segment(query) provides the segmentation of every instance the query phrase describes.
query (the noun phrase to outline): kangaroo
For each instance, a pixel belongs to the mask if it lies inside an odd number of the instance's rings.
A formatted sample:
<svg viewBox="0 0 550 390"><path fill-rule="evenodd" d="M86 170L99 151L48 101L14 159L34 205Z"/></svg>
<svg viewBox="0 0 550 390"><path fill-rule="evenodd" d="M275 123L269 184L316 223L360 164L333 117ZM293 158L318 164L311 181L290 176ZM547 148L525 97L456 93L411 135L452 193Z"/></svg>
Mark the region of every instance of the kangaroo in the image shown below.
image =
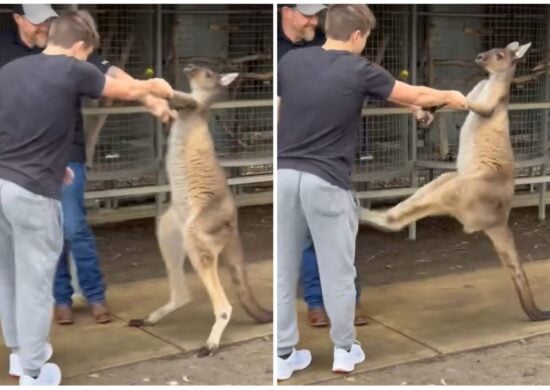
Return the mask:
<svg viewBox="0 0 550 390"><path fill-rule="evenodd" d="M191 300L183 267L186 254L207 289L213 306L215 321L205 346L199 351L198 356L212 355L217 351L223 332L231 318L232 308L221 285L218 270L219 257L228 264L234 284L237 288L239 300L249 315L259 323L273 322L272 312L262 308L253 297L246 272L237 221L237 209L231 192L228 186L225 172L217 160L213 141L208 128L208 111L216 96L237 77L237 73L220 75L206 68L190 65L183 70L190 82L191 94L177 91L171 103L178 112L178 119L171 125L166 163L171 191L171 205L159 220L156 236L167 271L170 291L170 301L151 313L147 319L130 320L129 326L152 325Z"/></svg>
<svg viewBox="0 0 550 390"><path fill-rule="evenodd" d="M397 231L421 218L433 215L451 215L461 222L466 233L482 231L490 238L502 263L510 272L522 307L527 316L534 321L550 319L550 311L540 310L535 304L529 284L517 253L512 233L508 226L508 221L514 190L514 157L509 135L508 107L510 86L516 69L517 61L522 58L530 47L530 43L520 46L518 42L514 42L502 49L493 49L478 55L474 61L488 72L489 77L478 83L467 96L467 100L469 112L461 130L456 172L445 173L421 188L410 197L387 211L380 212L361 209L361 221L385 231Z"/></svg>

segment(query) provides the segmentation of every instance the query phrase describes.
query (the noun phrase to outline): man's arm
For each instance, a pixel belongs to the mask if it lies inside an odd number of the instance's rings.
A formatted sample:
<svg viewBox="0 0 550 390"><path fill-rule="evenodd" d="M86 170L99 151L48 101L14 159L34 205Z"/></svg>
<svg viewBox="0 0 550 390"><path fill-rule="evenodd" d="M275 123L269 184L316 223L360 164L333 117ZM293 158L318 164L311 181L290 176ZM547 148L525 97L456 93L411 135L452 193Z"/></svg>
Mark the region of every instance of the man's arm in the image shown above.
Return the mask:
<svg viewBox="0 0 550 390"><path fill-rule="evenodd" d="M174 94L172 87L164 80L159 78L155 78L147 80L123 79L114 78L106 75L105 85L101 94L101 96L118 100L135 101L142 101L148 94L165 99L170 99Z"/></svg>
<svg viewBox="0 0 550 390"><path fill-rule="evenodd" d="M408 106L412 105L427 108L441 106L447 106L450 108L461 109L465 109L467 105L465 96L460 91L446 90L439 90L422 86L413 86L400 81L396 81L388 100L397 104Z"/></svg>
<svg viewBox="0 0 550 390"><path fill-rule="evenodd" d="M148 94L139 100L149 111L153 115L161 120L161 121L166 122L170 119L174 119L177 117L177 113L170 109L168 101L162 98L156 97L150 94ZM136 81L133 77L117 66L112 65L107 69L106 75L118 80Z"/></svg>

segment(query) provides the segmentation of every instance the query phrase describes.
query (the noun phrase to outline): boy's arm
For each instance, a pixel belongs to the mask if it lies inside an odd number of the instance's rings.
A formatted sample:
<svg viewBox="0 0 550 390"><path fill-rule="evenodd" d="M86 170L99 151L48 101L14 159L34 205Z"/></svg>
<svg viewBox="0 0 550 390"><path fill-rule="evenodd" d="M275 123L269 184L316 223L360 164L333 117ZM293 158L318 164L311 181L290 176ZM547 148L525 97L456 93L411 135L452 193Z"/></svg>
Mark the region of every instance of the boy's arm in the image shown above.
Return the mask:
<svg viewBox="0 0 550 390"><path fill-rule="evenodd" d="M457 109L464 109L467 107L466 98L461 92L450 90L439 90L422 86L413 86L400 81L396 81L388 100L397 104L408 106L412 105L427 108L442 106L446 106Z"/></svg>
<svg viewBox="0 0 550 390"><path fill-rule="evenodd" d="M170 85L164 80L159 78L155 78L147 80L123 79L117 79L109 76L105 76L105 84L101 95L105 97L119 100L132 101L142 101L148 94L165 99L173 98L174 92Z"/></svg>
<svg viewBox="0 0 550 390"><path fill-rule="evenodd" d="M177 118L177 113L170 109L168 102L164 99L149 94L145 96L139 101L149 110L149 112L153 115L158 118L163 122L167 122L171 119ZM110 65L107 70L106 75L119 80L128 80L132 81L136 80L124 70L114 65Z"/></svg>

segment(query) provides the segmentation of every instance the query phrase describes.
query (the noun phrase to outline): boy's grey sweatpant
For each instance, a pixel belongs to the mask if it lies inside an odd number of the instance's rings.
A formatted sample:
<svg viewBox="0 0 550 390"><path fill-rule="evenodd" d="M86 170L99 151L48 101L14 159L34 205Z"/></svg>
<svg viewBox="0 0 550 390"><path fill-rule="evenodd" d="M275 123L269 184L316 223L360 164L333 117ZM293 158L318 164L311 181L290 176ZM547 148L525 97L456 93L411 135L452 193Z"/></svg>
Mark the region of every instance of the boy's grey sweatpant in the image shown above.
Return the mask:
<svg viewBox="0 0 550 390"><path fill-rule="evenodd" d="M26 375L37 376L46 361L46 352L45 347L48 340L53 314L53 285L55 272L63 243L61 211L60 201L35 194L9 181L0 179L0 318L4 340L8 348L19 353L21 365Z"/></svg>
<svg viewBox="0 0 550 390"><path fill-rule="evenodd" d="M296 297L303 251L309 232L313 241L316 253L325 308L331 324L330 337L337 348L350 349L355 339L354 323L356 292L354 281L356 274L354 263L356 238L358 226L357 206L353 193L335 186L312 174L289 169L279 169L278 173L277 190L277 234L277 304L278 356L288 354L298 342L296 303Z"/></svg>

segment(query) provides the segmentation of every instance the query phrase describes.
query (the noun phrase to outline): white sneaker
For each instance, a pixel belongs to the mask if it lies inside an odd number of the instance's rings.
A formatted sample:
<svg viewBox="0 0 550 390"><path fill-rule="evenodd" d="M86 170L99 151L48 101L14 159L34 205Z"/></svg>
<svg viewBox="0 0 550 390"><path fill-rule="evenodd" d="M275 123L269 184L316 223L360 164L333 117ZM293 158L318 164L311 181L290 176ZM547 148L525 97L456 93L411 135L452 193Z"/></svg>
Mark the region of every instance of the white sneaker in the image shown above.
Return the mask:
<svg viewBox="0 0 550 390"><path fill-rule="evenodd" d="M11 353L9 359L9 375L13 377L21 377L23 374L23 370L21 366L19 361L19 357L18 353ZM52 357L53 353L53 348L50 343L46 343L45 349L46 353L46 362Z"/></svg>
<svg viewBox="0 0 550 390"><path fill-rule="evenodd" d="M52 363L47 363L41 368L40 374L36 379L26 375L22 375L20 378L19 383L20 386L27 386L31 385L42 386L53 386L60 385L62 376L60 368L56 364Z"/></svg>
<svg viewBox="0 0 550 390"><path fill-rule="evenodd" d="M277 363L277 380L281 380L280 381L289 379L292 375L294 371L300 370L304 369L309 366L312 360L311 353L309 350L297 350L293 348L291 355L287 359L283 359L278 356Z"/></svg>
<svg viewBox="0 0 550 390"><path fill-rule="evenodd" d="M365 360L365 355L361 347L360 343L356 341L352 346L349 352L344 349L334 348L334 358L332 371L338 373L350 373L355 369L355 365L360 363Z"/></svg>

